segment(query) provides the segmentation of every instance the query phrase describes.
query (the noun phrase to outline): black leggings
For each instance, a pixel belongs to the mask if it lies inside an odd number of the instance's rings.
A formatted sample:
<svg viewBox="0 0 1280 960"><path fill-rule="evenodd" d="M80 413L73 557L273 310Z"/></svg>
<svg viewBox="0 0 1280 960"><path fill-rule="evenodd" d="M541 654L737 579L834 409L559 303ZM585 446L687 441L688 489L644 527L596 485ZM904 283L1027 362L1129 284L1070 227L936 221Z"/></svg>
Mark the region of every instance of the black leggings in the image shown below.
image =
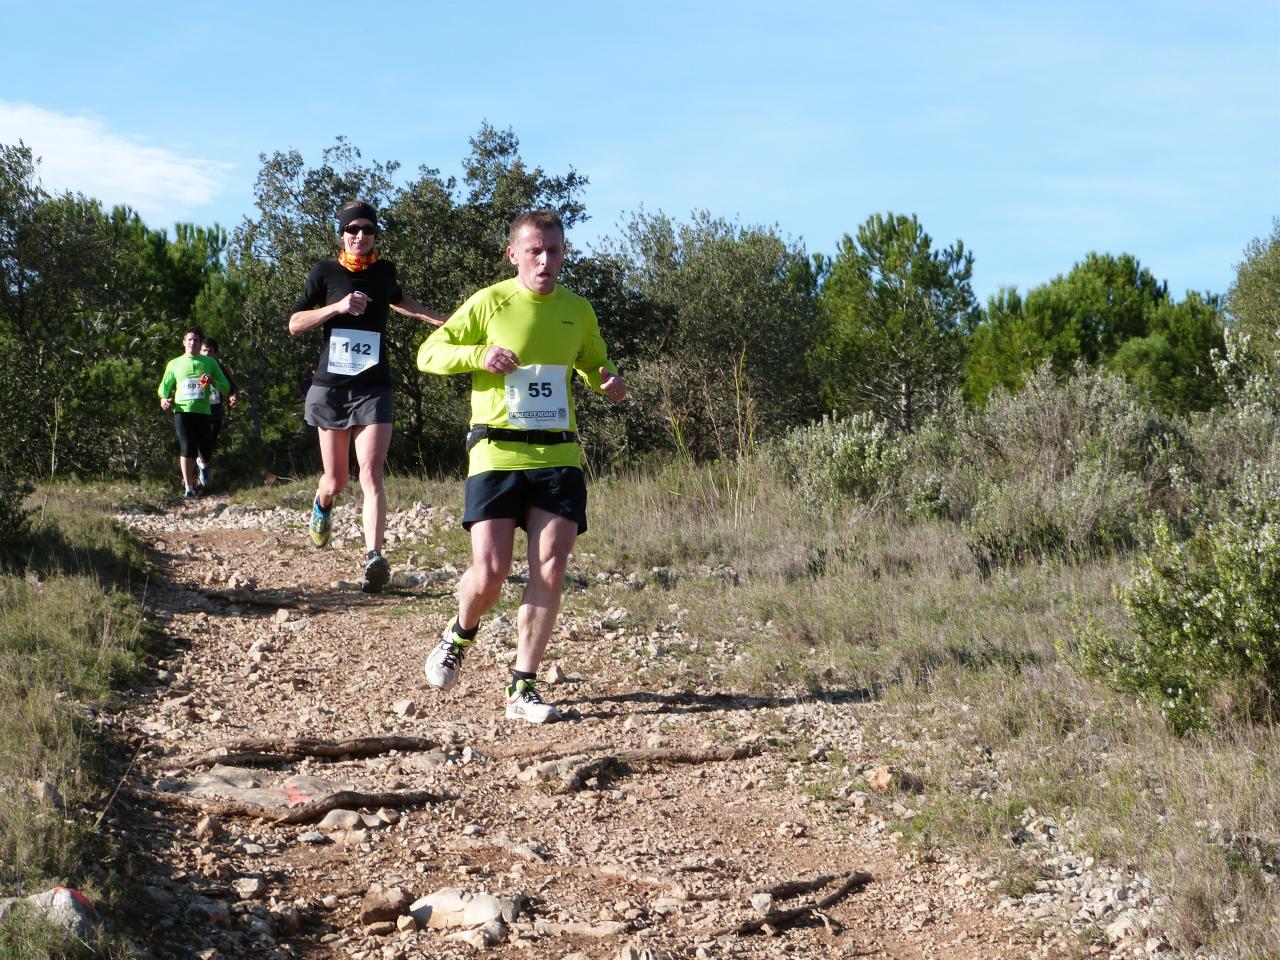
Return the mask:
<svg viewBox="0 0 1280 960"><path fill-rule="evenodd" d="M186 457L201 456L208 464L212 455L212 443L211 418L210 414L175 411L175 427L179 443L180 455Z"/></svg>

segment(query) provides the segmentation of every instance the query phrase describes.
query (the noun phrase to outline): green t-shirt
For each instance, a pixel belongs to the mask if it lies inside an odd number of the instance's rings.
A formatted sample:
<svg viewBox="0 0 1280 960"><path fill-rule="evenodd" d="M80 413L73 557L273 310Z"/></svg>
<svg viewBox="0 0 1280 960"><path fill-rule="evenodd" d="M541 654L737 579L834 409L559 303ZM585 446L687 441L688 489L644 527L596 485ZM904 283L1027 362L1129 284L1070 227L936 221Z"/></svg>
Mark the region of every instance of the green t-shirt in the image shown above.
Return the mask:
<svg viewBox="0 0 1280 960"><path fill-rule="evenodd" d="M173 397L175 409L188 413L211 414L210 388L215 387L224 394L229 394L231 390L230 384L215 359L202 355L188 355L184 354L169 361L157 393L162 398ZM201 377L206 378L202 384Z"/></svg>
<svg viewBox="0 0 1280 960"><path fill-rule="evenodd" d="M530 291L513 278L478 291L423 343L418 353L419 370L444 375L471 373L471 423L508 429L577 430L570 376L575 369L590 388L600 391L602 367L617 373L609 358L590 302L558 285L549 296ZM558 466L581 467L578 443L542 445L500 440L483 440L471 449L469 475L496 470L518 470ZM522 366L512 375L495 374L482 369L485 352L494 345L514 351Z"/></svg>

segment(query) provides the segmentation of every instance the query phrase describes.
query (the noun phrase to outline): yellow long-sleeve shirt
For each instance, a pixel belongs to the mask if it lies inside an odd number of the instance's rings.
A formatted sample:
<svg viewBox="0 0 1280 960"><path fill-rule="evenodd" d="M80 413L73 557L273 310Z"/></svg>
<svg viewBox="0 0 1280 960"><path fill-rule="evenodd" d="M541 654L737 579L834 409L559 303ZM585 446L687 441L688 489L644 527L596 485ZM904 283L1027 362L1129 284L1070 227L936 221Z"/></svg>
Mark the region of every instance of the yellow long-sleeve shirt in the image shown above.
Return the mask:
<svg viewBox="0 0 1280 960"><path fill-rule="evenodd" d="M600 391L602 366L615 374L593 309L588 301L558 285L551 294L543 295L527 289L514 277L478 291L420 346L417 360L420 371L445 375L471 373L471 424L511 429L576 430L576 415L572 399L571 374L575 369L590 388ZM469 475L495 470L518 470L557 466L581 467L578 443L543 445L501 440L484 440L471 449ZM522 369L508 376L483 370L484 353L492 346L501 346L516 354Z"/></svg>

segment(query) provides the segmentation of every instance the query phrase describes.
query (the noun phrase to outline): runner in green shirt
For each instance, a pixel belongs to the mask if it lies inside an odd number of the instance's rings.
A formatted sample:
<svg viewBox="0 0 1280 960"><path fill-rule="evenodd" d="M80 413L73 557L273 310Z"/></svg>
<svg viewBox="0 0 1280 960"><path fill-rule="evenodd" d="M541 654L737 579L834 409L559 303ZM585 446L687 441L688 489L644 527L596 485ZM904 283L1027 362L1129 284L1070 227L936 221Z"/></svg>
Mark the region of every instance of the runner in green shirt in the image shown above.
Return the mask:
<svg viewBox="0 0 1280 960"><path fill-rule="evenodd" d="M210 389L215 387L228 397L228 403L234 407L236 400L227 379L214 359L198 354L204 336L198 329L190 328L183 335L184 354L168 362L158 390L161 409L175 412L175 428L179 442L179 465L184 487L184 497L189 498L196 495L193 477L196 457L203 457L207 463L212 458Z"/></svg>
<svg viewBox="0 0 1280 960"><path fill-rule="evenodd" d="M472 382L472 424L467 440L470 459L463 522L471 537L472 563L460 581L458 614L428 657L425 670L429 683L444 690L455 684L465 651L475 636L482 616L495 605L512 563L516 526L527 531L529 574L519 610L517 659L506 694L506 717L539 723L558 718L556 707L541 700L535 677L558 614L567 560L578 535L586 531L586 489L581 469L571 382L575 370L587 385L618 403L626 396L626 384L608 357L591 304L557 284L565 250L563 223L554 211L524 213L511 225L506 252L518 275L479 291L422 344L418 356L419 369L436 374L470 373Z"/></svg>

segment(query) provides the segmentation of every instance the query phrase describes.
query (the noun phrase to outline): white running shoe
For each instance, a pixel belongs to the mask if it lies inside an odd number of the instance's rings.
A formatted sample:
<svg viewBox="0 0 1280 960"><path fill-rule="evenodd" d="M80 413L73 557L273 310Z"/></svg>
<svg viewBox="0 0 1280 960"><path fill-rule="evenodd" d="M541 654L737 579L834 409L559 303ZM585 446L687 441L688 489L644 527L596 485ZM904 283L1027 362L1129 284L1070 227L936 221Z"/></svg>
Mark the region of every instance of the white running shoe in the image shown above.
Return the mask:
<svg viewBox="0 0 1280 960"><path fill-rule="evenodd" d="M508 686L506 691L507 695L506 715L507 719L522 719L528 722L539 724L560 719L560 714L555 705L544 702L538 692L535 680L520 680L513 686Z"/></svg>
<svg viewBox="0 0 1280 960"><path fill-rule="evenodd" d="M442 690L450 689L457 681L464 654L471 641L462 641L454 631L454 621L447 626L439 643L432 649L425 662L424 671L428 681L431 685Z"/></svg>

